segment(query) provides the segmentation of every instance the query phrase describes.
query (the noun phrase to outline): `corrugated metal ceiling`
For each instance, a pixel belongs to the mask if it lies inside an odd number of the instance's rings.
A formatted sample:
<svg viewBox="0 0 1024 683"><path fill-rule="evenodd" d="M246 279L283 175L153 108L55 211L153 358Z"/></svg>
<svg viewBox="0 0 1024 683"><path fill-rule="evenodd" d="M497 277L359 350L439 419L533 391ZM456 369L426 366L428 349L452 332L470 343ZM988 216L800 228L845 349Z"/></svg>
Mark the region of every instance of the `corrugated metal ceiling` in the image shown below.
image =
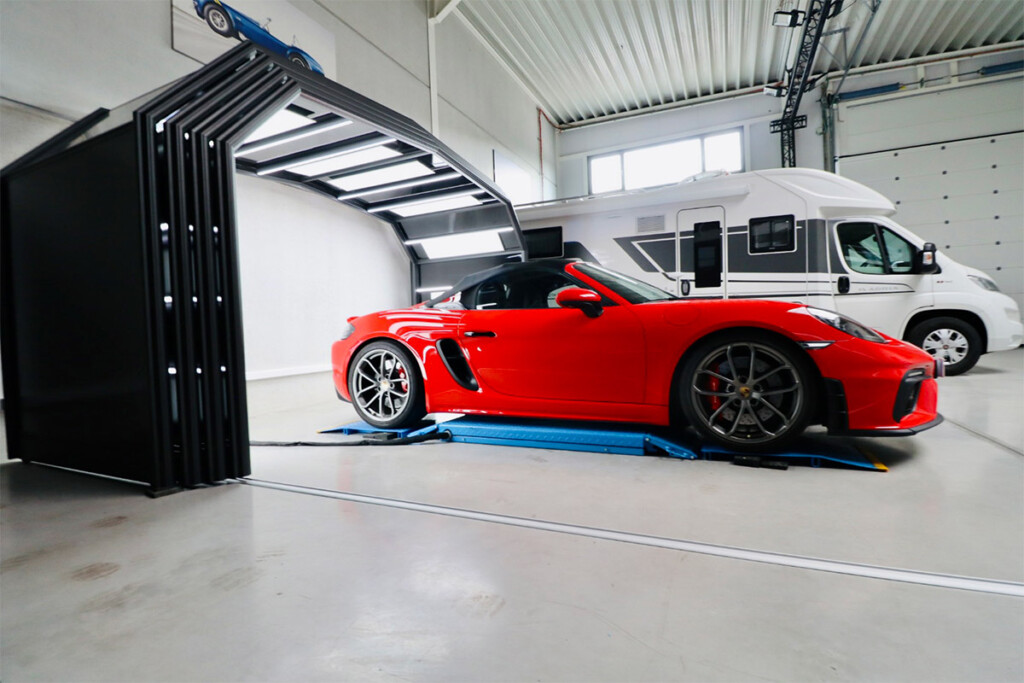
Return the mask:
<svg viewBox="0 0 1024 683"><path fill-rule="evenodd" d="M799 43L800 29L772 27L772 16L777 10L806 9L810 0L462 0L454 10L483 38L558 124L568 124L781 82ZM878 11L852 64L856 67L883 64L905 59L1024 40L1024 3L1020 0L845 0L840 13L828 20L814 67L814 74L844 69L870 20L872 5Z"/></svg>

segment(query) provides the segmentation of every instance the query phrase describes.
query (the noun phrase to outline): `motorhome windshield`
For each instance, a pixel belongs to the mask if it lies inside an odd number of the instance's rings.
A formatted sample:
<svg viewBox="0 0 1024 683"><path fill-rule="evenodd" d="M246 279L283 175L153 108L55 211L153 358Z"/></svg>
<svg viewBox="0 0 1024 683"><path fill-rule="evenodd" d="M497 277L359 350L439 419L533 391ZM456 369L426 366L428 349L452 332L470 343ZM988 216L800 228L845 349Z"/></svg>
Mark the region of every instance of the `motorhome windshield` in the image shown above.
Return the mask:
<svg viewBox="0 0 1024 683"><path fill-rule="evenodd" d="M574 266L576 271L593 279L622 297L632 304L675 299L678 298L658 288L637 279L587 263L581 263Z"/></svg>

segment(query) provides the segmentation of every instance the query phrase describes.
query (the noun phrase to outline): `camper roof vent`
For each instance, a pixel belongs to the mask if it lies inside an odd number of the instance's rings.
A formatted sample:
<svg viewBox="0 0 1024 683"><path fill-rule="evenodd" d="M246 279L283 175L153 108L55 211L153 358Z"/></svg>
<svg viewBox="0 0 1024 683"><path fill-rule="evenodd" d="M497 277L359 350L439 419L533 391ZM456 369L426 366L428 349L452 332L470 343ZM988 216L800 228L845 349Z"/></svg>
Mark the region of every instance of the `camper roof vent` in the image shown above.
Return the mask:
<svg viewBox="0 0 1024 683"><path fill-rule="evenodd" d="M665 215L657 215L655 216L646 216L637 218L636 225L638 233L645 233L660 232L665 229Z"/></svg>

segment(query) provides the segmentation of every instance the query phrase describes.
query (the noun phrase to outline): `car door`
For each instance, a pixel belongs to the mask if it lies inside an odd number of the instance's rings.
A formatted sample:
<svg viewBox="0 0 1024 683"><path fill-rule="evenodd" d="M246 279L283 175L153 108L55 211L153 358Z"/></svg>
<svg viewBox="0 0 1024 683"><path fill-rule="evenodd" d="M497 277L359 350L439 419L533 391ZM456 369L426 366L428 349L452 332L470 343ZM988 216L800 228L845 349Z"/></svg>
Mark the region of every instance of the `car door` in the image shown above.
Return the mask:
<svg viewBox="0 0 1024 683"><path fill-rule="evenodd" d="M836 310L858 321L896 337L901 335L903 323L910 311L933 306L932 277L915 272L916 247L880 221L858 219L835 222L832 230L839 258L832 258L832 283Z"/></svg>
<svg viewBox="0 0 1024 683"><path fill-rule="evenodd" d="M472 308L464 313L459 332L460 341L472 369L483 389L522 398L605 402L640 403L644 400L645 366L642 325L628 305L605 305L600 316L591 318L581 310L558 307L553 298L561 288L579 285L561 272L549 271L511 279L503 275L481 284L477 290Z"/></svg>

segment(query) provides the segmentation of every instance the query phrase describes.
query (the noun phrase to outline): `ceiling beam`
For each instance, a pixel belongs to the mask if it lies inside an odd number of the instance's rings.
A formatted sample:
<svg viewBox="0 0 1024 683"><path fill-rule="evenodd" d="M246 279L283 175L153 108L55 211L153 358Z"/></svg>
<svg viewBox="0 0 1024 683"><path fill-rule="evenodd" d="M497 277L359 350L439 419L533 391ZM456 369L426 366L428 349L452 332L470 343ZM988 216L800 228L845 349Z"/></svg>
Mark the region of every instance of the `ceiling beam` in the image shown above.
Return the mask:
<svg viewBox="0 0 1024 683"><path fill-rule="evenodd" d="M430 20L439 23L445 19L460 4L461 0L431 0L431 5Z"/></svg>

